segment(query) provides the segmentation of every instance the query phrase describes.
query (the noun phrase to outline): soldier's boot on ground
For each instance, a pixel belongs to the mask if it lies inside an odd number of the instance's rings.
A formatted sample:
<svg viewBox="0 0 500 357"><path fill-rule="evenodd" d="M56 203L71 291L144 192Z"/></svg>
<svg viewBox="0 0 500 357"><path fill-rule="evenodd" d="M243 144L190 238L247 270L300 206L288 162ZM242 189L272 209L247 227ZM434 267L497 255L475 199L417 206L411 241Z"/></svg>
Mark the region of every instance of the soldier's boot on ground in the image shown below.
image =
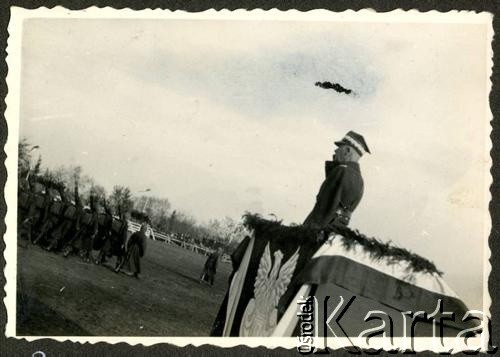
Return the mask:
<svg viewBox="0 0 500 357"><path fill-rule="evenodd" d="M33 240L33 244L36 245L39 243L43 236L44 236L45 232L42 232Z"/></svg>
<svg viewBox="0 0 500 357"><path fill-rule="evenodd" d="M34 244L34 238L33 240L36 231L33 223L29 222L28 224L27 231L27 237L29 242L33 244Z"/></svg>
<svg viewBox="0 0 500 357"><path fill-rule="evenodd" d="M28 228L26 230L26 237L28 242L30 243L34 242L32 240L32 235L31 230L32 229Z"/></svg>
<svg viewBox="0 0 500 357"><path fill-rule="evenodd" d="M71 253L72 251L72 247L70 246L66 246L63 250L63 255L64 257L68 257Z"/></svg>
<svg viewBox="0 0 500 357"><path fill-rule="evenodd" d="M127 258L122 256L118 258L115 267L115 272L118 273L121 271L127 260Z"/></svg>
<svg viewBox="0 0 500 357"><path fill-rule="evenodd" d="M128 260L127 253L124 254L117 257L115 268L115 272L117 273L120 272L123 267Z"/></svg>
<svg viewBox="0 0 500 357"><path fill-rule="evenodd" d="M32 243L30 244L35 244L35 241L34 236L35 236L31 230L29 230L28 233L28 242Z"/></svg>
<svg viewBox="0 0 500 357"><path fill-rule="evenodd" d="M86 261L87 258L88 260L88 254L87 250L83 249L79 251L79 255L82 261Z"/></svg>
<svg viewBox="0 0 500 357"><path fill-rule="evenodd" d="M104 253L101 249L101 251L99 251L98 256L94 259L94 263L97 265L99 265L103 263L104 261Z"/></svg>
<svg viewBox="0 0 500 357"><path fill-rule="evenodd" d="M95 262L95 259L92 253L92 249L89 249L87 252L87 254L84 260L86 263L90 263Z"/></svg>
<svg viewBox="0 0 500 357"><path fill-rule="evenodd" d="M123 260L117 260L116 264L115 265L115 270L114 268L115 273L119 273L120 272L123 265Z"/></svg>
<svg viewBox="0 0 500 357"><path fill-rule="evenodd" d="M53 238L55 239L52 239L48 246L45 249L48 251L52 251L57 247L59 242L57 238Z"/></svg>

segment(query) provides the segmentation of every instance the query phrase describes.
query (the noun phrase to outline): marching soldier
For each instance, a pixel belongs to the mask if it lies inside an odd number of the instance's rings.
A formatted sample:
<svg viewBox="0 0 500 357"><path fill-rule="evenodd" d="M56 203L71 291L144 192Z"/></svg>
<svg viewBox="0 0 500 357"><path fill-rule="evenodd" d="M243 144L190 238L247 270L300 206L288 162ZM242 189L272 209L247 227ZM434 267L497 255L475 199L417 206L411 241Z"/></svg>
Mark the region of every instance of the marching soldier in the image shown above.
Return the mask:
<svg viewBox="0 0 500 357"><path fill-rule="evenodd" d="M99 221L99 209L97 197L90 195L90 214L86 214L84 215L86 219L83 220L83 227L79 230L80 250L79 254L82 260L88 263L92 255L93 243L98 233Z"/></svg>
<svg viewBox="0 0 500 357"><path fill-rule="evenodd" d="M78 239L79 235L83 228L83 223L84 208L83 203L79 194L78 183L75 178L74 197L75 203L74 224L73 229L68 238L64 243L63 254L66 257L72 252L74 243Z"/></svg>
<svg viewBox="0 0 500 357"><path fill-rule="evenodd" d="M125 273L126 275L133 276L138 279L141 272L141 268L140 259L144 256L146 248L147 240L146 232L148 231L149 227L147 223L143 223L140 228L140 230L132 234L126 243L126 254L124 258L115 269L115 272L119 272L126 263L129 269Z"/></svg>
<svg viewBox="0 0 500 357"><path fill-rule="evenodd" d="M315 206L304 222L304 225L306 225L321 229L331 224L347 226L350 220L351 215L358 205L363 195L364 186L358 161L364 153L371 153L362 135L350 130L342 140L335 142L336 148L332 161L326 161L325 166L326 177L321 186L316 198Z"/></svg>
<svg viewBox="0 0 500 357"><path fill-rule="evenodd" d="M29 209L30 203L30 198L32 190L31 189L30 184L27 179L21 178L18 184L18 217L17 215L18 223L18 227L21 227L21 224L26 220Z"/></svg>
<svg viewBox="0 0 500 357"><path fill-rule="evenodd" d="M115 230L111 241L110 248L111 255L116 255L115 270L119 269L122 263L125 258L126 251L125 250L125 246L127 242L128 234L128 221L130 217L130 212L125 212L120 209L119 208L120 220L121 223L115 233Z"/></svg>
<svg viewBox="0 0 500 357"><path fill-rule="evenodd" d="M51 233L54 228L59 222L61 218L62 202L57 199L55 192L57 190L62 198L64 195L64 187L59 183L49 183L46 188L44 203L44 211L42 215L42 221L43 223L37 236L33 242L35 244L39 244L42 240L45 244L51 237Z"/></svg>
<svg viewBox="0 0 500 357"><path fill-rule="evenodd" d="M65 243L70 233L76 234L76 228L77 222L79 218L77 215L80 213L78 209L79 203L78 183L75 179L74 195L75 205L73 205L71 201L67 196L70 193L66 192L61 193L62 197L63 207L63 216L61 222L52 234L53 239L52 240L47 248L48 251L52 251Z"/></svg>
<svg viewBox="0 0 500 357"><path fill-rule="evenodd" d="M93 249L99 251L98 256L94 261L95 264L100 264L104 262L105 258L105 251L104 247L108 245L111 238L112 232L113 218L113 214L110 208L107 203L105 197L102 202L103 202L104 213L99 216L98 232L96 237L93 243Z"/></svg>
<svg viewBox="0 0 500 357"><path fill-rule="evenodd" d="M113 219L110 233L110 237L107 239L96 260L96 264L101 264L109 257L116 256L115 269L119 269L120 266L125 256L125 245L127 241L128 231L128 225L127 212L122 212L119 207L119 219Z"/></svg>
<svg viewBox="0 0 500 357"><path fill-rule="evenodd" d="M77 202L77 212L81 211L82 212L77 214L76 228L77 232L67 244L62 254L66 257L70 255L73 251L77 249L79 250L79 254L83 261L90 262L90 259L92 251L93 243L98 231L98 214L97 199L92 194L90 197L90 210L84 209L80 199Z"/></svg>
<svg viewBox="0 0 500 357"><path fill-rule="evenodd" d="M43 209L42 210L42 205L44 198L41 193L42 188L43 184L35 182L35 176L31 175L27 181L27 190L23 193L28 196L26 197L28 201L24 203L28 206L24 216L19 226L20 236L26 236L29 242L33 242L33 235L35 235L36 230L40 225L41 218Z"/></svg>

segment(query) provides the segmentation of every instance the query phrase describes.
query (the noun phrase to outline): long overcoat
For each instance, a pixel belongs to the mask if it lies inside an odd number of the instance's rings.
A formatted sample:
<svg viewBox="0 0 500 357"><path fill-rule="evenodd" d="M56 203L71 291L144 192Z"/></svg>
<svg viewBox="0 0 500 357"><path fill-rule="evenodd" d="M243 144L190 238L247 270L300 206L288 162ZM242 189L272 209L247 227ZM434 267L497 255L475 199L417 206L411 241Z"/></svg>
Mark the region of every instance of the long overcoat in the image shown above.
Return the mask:
<svg viewBox="0 0 500 357"><path fill-rule="evenodd" d="M312 210L304 222L304 225L308 225L317 228L322 228L330 224L335 223L347 225L351 214L359 204L363 195L364 189L364 185L359 166L357 162L338 162L326 161L325 168L326 177L321 186L316 198L316 202Z"/></svg>

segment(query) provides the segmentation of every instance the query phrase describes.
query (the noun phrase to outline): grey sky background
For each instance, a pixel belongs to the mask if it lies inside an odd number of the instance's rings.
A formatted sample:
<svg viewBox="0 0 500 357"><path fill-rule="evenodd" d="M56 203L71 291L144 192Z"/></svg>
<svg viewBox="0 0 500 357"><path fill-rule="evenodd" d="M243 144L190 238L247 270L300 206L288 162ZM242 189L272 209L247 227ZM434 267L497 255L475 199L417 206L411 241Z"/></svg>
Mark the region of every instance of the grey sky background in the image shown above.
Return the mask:
<svg viewBox="0 0 500 357"><path fill-rule="evenodd" d="M174 206L202 221L227 216L238 218L246 211L278 215L285 223L302 222L311 209L324 175L324 161L331 158L334 142L351 129L363 133L373 153L361 158L366 193L350 224L365 234L394 242L434 261L445 274L445 279L470 307L482 309L482 265L487 201L485 186L488 181L486 142L489 123L487 108L487 29L485 25L443 24L351 23L280 21L140 20L31 19L24 22L22 57L20 134L39 146L45 166L79 165L109 191L116 184L127 185L135 192L149 187L155 195L168 198ZM335 81L355 91L357 96L347 96L313 86L316 81Z"/></svg>

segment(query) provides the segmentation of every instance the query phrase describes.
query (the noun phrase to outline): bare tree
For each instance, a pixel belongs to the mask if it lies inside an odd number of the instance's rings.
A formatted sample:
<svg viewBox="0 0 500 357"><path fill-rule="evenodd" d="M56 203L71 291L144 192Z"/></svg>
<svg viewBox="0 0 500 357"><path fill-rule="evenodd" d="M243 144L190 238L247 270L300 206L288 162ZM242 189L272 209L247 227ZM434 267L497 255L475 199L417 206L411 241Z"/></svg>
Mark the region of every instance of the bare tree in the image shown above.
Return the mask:
<svg viewBox="0 0 500 357"><path fill-rule="evenodd" d="M124 212L130 212L134 206L130 189L124 186L117 185L113 187L113 191L109 197L110 204L115 213L120 214Z"/></svg>
<svg viewBox="0 0 500 357"><path fill-rule="evenodd" d="M210 234L215 240L217 240L226 245L231 245L231 244L240 242L246 236L250 234L241 221L237 221L229 217L225 217L224 219L220 220L215 219L210 221L207 227Z"/></svg>
<svg viewBox="0 0 500 357"><path fill-rule="evenodd" d="M22 138L18 144L18 177L25 176L30 170L32 155L32 151L34 147L28 140L27 138Z"/></svg>
<svg viewBox="0 0 500 357"><path fill-rule="evenodd" d="M62 165L51 171L52 174L56 181L63 182L66 187L72 187L76 181L80 182L82 174L82 170L81 166L74 166L76 165L68 166Z"/></svg>
<svg viewBox="0 0 500 357"><path fill-rule="evenodd" d="M93 184L95 185L92 185L89 191L89 195L92 195L97 201L102 203L105 199L106 201L106 192L103 186L97 184Z"/></svg>
<svg viewBox="0 0 500 357"><path fill-rule="evenodd" d="M36 163L32 171L32 173L34 176L38 176L39 175L41 171L42 159L41 155L39 155Z"/></svg>
<svg viewBox="0 0 500 357"><path fill-rule="evenodd" d="M134 209L138 211L144 211L150 218L152 225L159 228L168 225L169 210L170 212L171 205L168 199L148 196L143 195L143 196L133 198L134 204Z"/></svg>

